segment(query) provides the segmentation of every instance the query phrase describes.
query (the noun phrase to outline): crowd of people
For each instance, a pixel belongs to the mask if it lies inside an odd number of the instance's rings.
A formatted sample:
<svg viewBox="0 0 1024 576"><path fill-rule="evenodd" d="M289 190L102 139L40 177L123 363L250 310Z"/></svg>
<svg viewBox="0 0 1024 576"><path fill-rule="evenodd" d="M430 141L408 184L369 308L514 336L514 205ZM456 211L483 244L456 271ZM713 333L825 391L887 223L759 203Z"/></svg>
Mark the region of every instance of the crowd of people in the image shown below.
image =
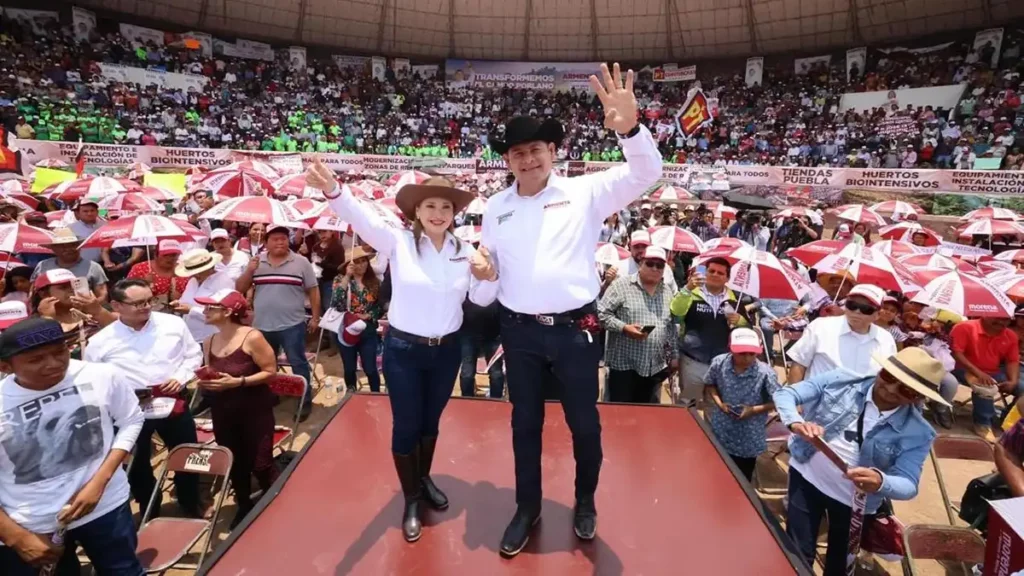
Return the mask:
<svg viewBox="0 0 1024 576"><path fill-rule="evenodd" d="M197 50L131 41L116 32L96 33L88 42L76 40L70 27L54 24L50 33L41 36L14 20L4 20L0 37L0 111L5 128L20 138L96 143L442 157L498 158L490 143L507 119L522 113L558 118L568 134L557 153L560 159L622 161L613 136L599 124L599 102L586 89L556 94L526 90L446 86L443 75L425 78L389 71L383 80L373 78L366 69L340 68L335 61L310 58L305 69L295 71L284 57L273 62L221 56L204 57ZM872 52L865 69L849 79L841 61L795 74L791 66L765 69L761 85L748 86L740 74L702 75L700 85L716 102L716 120L709 126L688 138L677 131L674 115L684 103L693 83L655 83L646 75L635 84L643 122L655 135L664 161L675 163L971 169L978 158L1002 158L1001 169L1020 169L1022 162L1021 68L1020 41L1010 33L995 69L961 41L933 52ZM889 104L862 111L839 111L842 94L962 83L969 85L955 109ZM209 79L204 89L184 91L120 82L101 75L101 62L201 75Z"/></svg>

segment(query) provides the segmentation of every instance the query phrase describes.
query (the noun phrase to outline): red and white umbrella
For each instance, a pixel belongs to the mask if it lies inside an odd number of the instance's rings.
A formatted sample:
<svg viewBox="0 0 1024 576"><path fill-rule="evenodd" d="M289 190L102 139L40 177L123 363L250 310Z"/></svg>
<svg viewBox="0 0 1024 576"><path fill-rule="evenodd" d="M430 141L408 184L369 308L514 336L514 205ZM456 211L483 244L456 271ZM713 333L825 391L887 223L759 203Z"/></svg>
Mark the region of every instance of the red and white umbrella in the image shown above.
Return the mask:
<svg viewBox="0 0 1024 576"><path fill-rule="evenodd" d="M66 162L56 158L46 158L35 163L34 167L53 168L65 168L71 166Z"/></svg>
<svg viewBox="0 0 1024 576"><path fill-rule="evenodd" d="M40 194L52 200L59 200L63 202L73 202L87 196L96 201L103 198L126 192L140 190L140 185L132 180L119 178L101 177L88 177L64 182L48 187Z"/></svg>
<svg viewBox="0 0 1024 576"><path fill-rule="evenodd" d="M874 226L884 226L887 224L884 218L877 213L861 205L857 205L840 212L836 215L838 219L845 220L856 223L862 223Z"/></svg>
<svg viewBox="0 0 1024 576"><path fill-rule="evenodd" d="M9 270L20 267L26 266L26 264L9 254L4 253L0 253L0 270Z"/></svg>
<svg viewBox="0 0 1024 576"><path fill-rule="evenodd" d="M53 240L53 236L49 231L20 223L6 223L0 225L0 252L11 253L25 253L52 254L51 250L46 246Z"/></svg>
<svg viewBox="0 0 1024 576"><path fill-rule="evenodd" d="M1024 226L1014 221L1006 220L996 220L988 218L981 218L973 221L963 226L957 228L959 237L986 236L1024 236Z"/></svg>
<svg viewBox="0 0 1024 576"><path fill-rule="evenodd" d="M785 252L787 256L809 267L816 265L819 261L829 255L837 253L850 243L838 240L816 240L790 249Z"/></svg>
<svg viewBox="0 0 1024 576"><path fill-rule="evenodd" d="M991 206L978 209L969 212L960 218L961 221L966 222L972 221L983 218L998 220L1014 221L1022 219L1019 215L1012 210L1006 208Z"/></svg>
<svg viewBox="0 0 1024 576"><path fill-rule="evenodd" d="M33 210L37 209L40 203L38 198L31 193L31 183L20 180L5 180L0 183L0 196L18 201L24 204Z"/></svg>
<svg viewBox="0 0 1024 576"><path fill-rule="evenodd" d="M707 205L707 209L711 210L715 218L720 219L724 216L731 220L735 220L738 214L738 210L730 206L725 205L723 202L712 202Z"/></svg>
<svg viewBox="0 0 1024 576"><path fill-rule="evenodd" d="M99 201L98 206L101 209L122 212L160 212L164 210L164 206L159 202L149 198L141 192L130 192L128 193L109 196Z"/></svg>
<svg viewBox="0 0 1024 576"><path fill-rule="evenodd" d="M900 216L913 214L918 215L925 212L920 206L915 204L897 200L890 200L874 204L869 208L873 211L879 213L891 213L893 218Z"/></svg>
<svg viewBox="0 0 1024 576"><path fill-rule="evenodd" d="M307 199L307 198L324 200L325 196L321 190L306 185L306 178L305 173L299 173L284 176L273 182L274 187L278 196L287 197L294 196L301 199Z"/></svg>
<svg viewBox="0 0 1024 576"><path fill-rule="evenodd" d="M333 211L327 210L324 215L314 218L310 226L314 230L322 230L333 231L343 233L351 233L351 226L346 222L336 216ZM310 224L310 219L305 221Z"/></svg>
<svg viewBox="0 0 1024 576"><path fill-rule="evenodd" d="M967 318L993 317L1000 318L1012 318L1014 314L1015 304L999 287L982 278L955 271L950 271L929 281L924 287L912 300L918 303L949 311Z"/></svg>
<svg viewBox="0 0 1024 576"><path fill-rule="evenodd" d="M775 216L776 219L782 218L801 217L806 217L816 224L822 224L822 216L815 210L810 208L798 206L789 206L787 207L783 207Z"/></svg>
<svg viewBox="0 0 1024 576"><path fill-rule="evenodd" d="M969 263L951 258L941 254L933 253L931 254L915 254L898 258L899 261L914 271L919 268L947 270L958 270L965 273L979 275L978 269Z"/></svg>
<svg viewBox="0 0 1024 576"><path fill-rule="evenodd" d="M465 225L455 228L454 235L463 242L472 243L480 243L482 235L481 226Z"/></svg>
<svg viewBox="0 0 1024 576"><path fill-rule="evenodd" d="M662 248L669 251L699 254L705 251L704 245L700 238L691 232L675 226L655 226L648 229L651 239L651 245Z"/></svg>
<svg viewBox="0 0 1024 576"><path fill-rule="evenodd" d="M887 290L893 290L905 293L916 292L919 288L916 276L902 263L871 248L855 244L851 244L846 246L837 253L824 257L813 266L820 274L836 274L849 273L860 284L872 284Z"/></svg>
<svg viewBox="0 0 1024 576"><path fill-rule="evenodd" d="M682 200L692 199L694 196L684 189L682 188L666 185L653 192L650 196L650 200L665 202L676 202Z"/></svg>
<svg viewBox="0 0 1024 576"><path fill-rule="evenodd" d="M264 196L273 194L275 190L271 179L258 172L246 170L224 171L213 171L193 182L190 191L202 189L211 191L218 200L248 196Z"/></svg>
<svg viewBox="0 0 1024 576"><path fill-rule="evenodd" d="M398 172L389 177L385 183L388 188L396 187L398 189L407 184L421 184L432 176L421 171L411 170L407 170Z"/></svg>
<svg viewBox="0 0 1024 576"><path fill-rule="evenodd" d="M748 246L734 250L731 255L738 258L732 265L728 287L744 294L758 298L800 300L811 288L799 273L770 253Z"/></svg>
<svg viewBox="0 0 1024 576"><path fill-rule="evenodd" d="M236 222L257 223L265 224L269 227L274 226L281 226L295 228L309 228L306 224L301 221L301 216L290 207L284 203L268 196L247 196L227 200L216 205L199 216L199 218L209 220L227 220Z"/></svg>
<svg viewBox="0 0 1024 576"><path fill-rule="evenodd" d="M595 254L596 263L614 266L631 257L630 251L616 244L605 242L598 242Z"/></svg>
<svg viewBox="0 0 1024 576"><path fill-rule="evenodd" d="M735 249L744 246L749 246L749 244L739 238L723 237L719 237L703 242L705 252L715 251L716 250Z"/></svg>
<svg viewBox="0 0 1024 576"><path fill-rule="evenodd" d="M132 166L127 175L127 178L135 180L143 178L145 175L153 172L151 167L147 164L141 162L137 162Z"/></svg>
<svg viewBox="0 0 1024 576"><path fill-rule="evenodd" d="M112 248L117 241L129 241L137 239L154 239L154 241L169 239L184 242L193 242L205 237L199 230L185 221L181 221L158 215L137 215L109 221L94 232L81 244L80 248Z"/></svg>
<svg viewBox="0 0 1024 576"><path fill-rule="evenodd" d="M927 228L916 222L908 221L898 223L878 229L880 239L891 240L896 240L910 243L914 235L919 233L926 235L925 246L939 246L942 242L942 238L939 234L932 230Z"/></svg>
<svg viewBox="0 0 1024 576"><path fill-rule="evenodd" d="M143 186L139 193L152 200L159 202L175 201L180 200L181 196L165 188L152 186Z"/></svg>
<svg viewBox="0 0 1024 576"><path fill-rule="evenodd" d="M469 215L480 215L484 214L488 200L482 196L478 196L469 203L465 209L465 213Z"/></svg>
<svg viewBox="0 0 1024 576"><path fill-rule="evenodd" d="M379 182L372 180L362 180L348 185L354 196L371 199L381 199L385 197L387 192L387 188Z"/></svg>
<svg viewBox="0 0 1024 576"><path fill-rule="evenodd" d="M1016 266L1012 263L996 260L987 260L985 261L979 261L976 265L979 271L980 272L987 277L994 274L999 273L1015 272L1017 270Z"/></svg>
<svg viewBox="0 0 1024 576"><path fill-rule="evenodd" d="M1005 294L1009 298L1017 300L1024 300L1024 272L1010 271L1004 271L1004 274L986 277L987 280Z"/></svg>
<svg viewBox="0 0 1024 576"><path fill-rule="evenodd" d="M1018 262L1024 263L1024 249L1014 249L1012 250L1004 251L994 256L994 259L998 261L1015 263Z"/></svg>
<svg viewBox="0 0 1024 576"><path fill-rule="evenodd" d="M896 240L883 240L873 242L868 246L888 256L898 258L912 255L919 254L920 250L915 246L907 242Z"/></svg>
<svg viewBox="0 0 1024 576"><path fill-rule="evenodd" d="M298 214L300 218L304 220L315 217L319 217L324 211L329 210L329 205L325 202L318 201L308 198L300 198L302 199L286 200L282 202L288 206Z"/></svg>
<svg viewBox="0 0 1024 576"><path fill-rule="evenodd" d="M230 172L245 171L254 172L261 175L270 180L276 180L280 178L281 174L269 164L259 161L241 161L211 170L210 173L225 172Z"/></svg>

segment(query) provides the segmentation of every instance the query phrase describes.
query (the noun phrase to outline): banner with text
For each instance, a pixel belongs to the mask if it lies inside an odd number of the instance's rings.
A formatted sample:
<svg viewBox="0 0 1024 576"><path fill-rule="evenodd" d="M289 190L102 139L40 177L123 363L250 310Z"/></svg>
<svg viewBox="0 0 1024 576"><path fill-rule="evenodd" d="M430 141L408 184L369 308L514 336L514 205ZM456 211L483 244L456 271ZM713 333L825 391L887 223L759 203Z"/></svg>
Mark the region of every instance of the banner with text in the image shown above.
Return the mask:
<svg viewBox="0 0 1024 576"><path fill-rule="evenodd" d="M763 57L751 57L746 60L745 73L745 80L746 86L751 87L757 85L761 85L763 82Z"/></svg>
<svg viewBox="0 0 1024 576"><path fill-rule="evenodd" d="M269 44L241 39L233 43L228 42L214 38L213 45L213 49L216 54L223 54L224 56L273 62L275 58L273 49Z"/></svg>
<svg viewBox="0 0 1024 576"><path fill-rule="evenodd" d="M599 74L600 62L559 63L553 62L523 62L447 59L445 65L446 84L451 87L500 88L514 88L538 90L567 91L573 88L585 90L589 89L589 75Z"/></svg>
<svg viewBox="0 0 1024 576"><path fill-rule="evenodd" d="M870 92L846 93L841 96L839 108L840 113L850 110L861 112L870 111L875 108L882 107L889 112L894 105L901 110L905 110L908 105L919 107L931 106L935 109L942 108L946 110L955 109L965 89L967 84L950 85L896 90L885 90Z"/></svg>
<svg viewBox="0 0 1024 576"><path fill-rule="evenodd" d="M157 70L152 70L106 63L98 63L102 77L107 80L125 83L134 83L144 88L151 85L187 92L191 90L202 92L209 81L208 77L200 75L168 72Z"/></svg>
<svg viewBox="0 0 1024 576"><path fill-rule="evenodd" d="M77 7L72 7L72 20L74 36L77 41L88 41L92 33L96 27L96 17L94 13L85 9Z"/></svg>
<svg viewBox="0 0 1024 576"><path fill-rule="evenodd" d="M847 81L851 82L853 78L857 78L861 77L865 74L866 70L867 51L866 47L847 49L846 56L846 71Z"/></svg>
<svg viewBox="0 0 1024 576"><path fill-rule="evenodd" d="M708 182L711 190L722 190L724 181L730 186L816 186L852 190L889 191L930 194L949 193L1024 196L1024 171L827 168L811 168L764 166L736 166L716 167L682 164L664 164L663 180L689 184L697 173L701 184ZM84 151L87 167L127 167L139 162L146 163L156 169L167 168L181 169L198 166L217 167L256 156L289 172L301 170L296 153L271 153L217 149L202 149L144 146L85 144ZM445 173L460 171L490 172L507 170L502 160L484 160L473 158L434 158L366 155L320 154L326 164L336 171L365 170L388 172L419 168ZM6 177L27 176L37 162L46 159L60 159L72 165L79 143L11 139L8 147L0 147L0 158L20 158L21 166L0 175ZM566 166L568 175L578 175L603 170L617 163L569 161ZM301 154L304 160L312 159L313 154Z"/></svg>
<svg viewBox="0 0 1024 576"><path fill-rule="evenodd" d="M156 46L163 46L165 43L165 33L162 31L140 26L121 23L118 28L120 32L135 48L149 44Z"/></svg>
<svg viewBox="0 0 1024 576"><path fill-rule="evenodd" d="M332 55L332 58L338 68L344 70L346 69L361 70L365 69L366 65L370 61L369 57L360 56L338 55Z"/></svg>
<svg viewBox="0 0 1024 576"><path fill-rule="evenodd" d="M666 65L653 70L653 80L656 82L667 82L690 81L695 80L697 76L696 69L696 65L672 68Z"/></svg>

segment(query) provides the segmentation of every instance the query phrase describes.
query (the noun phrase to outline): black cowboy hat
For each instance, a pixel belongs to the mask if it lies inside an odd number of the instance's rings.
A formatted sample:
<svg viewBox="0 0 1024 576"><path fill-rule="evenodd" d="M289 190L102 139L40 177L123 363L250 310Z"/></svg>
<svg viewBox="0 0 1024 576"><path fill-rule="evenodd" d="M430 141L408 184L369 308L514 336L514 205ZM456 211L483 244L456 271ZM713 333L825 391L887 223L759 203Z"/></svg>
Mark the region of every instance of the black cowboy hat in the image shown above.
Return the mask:
<svg viewBox="0 0 1024 576"><path fill-rule="evenodd" d="M492 149L500 155L504 154L513 146L528 142L541 141L560 145L564 136L564 130L560 122L551 118L541 121L531 116L517 116L507 122L505 128L504 139L492 137L490 143Z"/></svg>

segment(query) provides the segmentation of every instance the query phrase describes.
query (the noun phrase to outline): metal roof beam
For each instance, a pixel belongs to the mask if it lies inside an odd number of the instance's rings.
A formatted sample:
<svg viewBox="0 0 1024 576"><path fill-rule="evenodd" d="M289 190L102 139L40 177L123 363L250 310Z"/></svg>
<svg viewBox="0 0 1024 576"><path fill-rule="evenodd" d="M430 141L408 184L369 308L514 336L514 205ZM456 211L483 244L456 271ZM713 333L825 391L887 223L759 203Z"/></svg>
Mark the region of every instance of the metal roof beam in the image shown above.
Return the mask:
<svg viewBox="0 0 1024 576"><path fill-rule="evenodd" d="M455 37L455 4L454 0L449 0L449 20L448 25L449 47L449 58L454 58L456 50Z"/></svg>
<svg viewBox="0 0 1024 576"><path fill-rule="evenodd" d="M672 0L665 0L664 5L666 25L666 45L668 52L668 61L673 62L676 60L673 35L673 28L672 24L673 20L673 13L674 9Z"/></svg>
<svg viewBox="0 0 1024 576"><path fill-rule="evenodd" d="M299 16L296 28L295 37L295 42L302 42L303 38L304 26L306 18L307 0L300 0L299 11Z"/></svg>
<svg viewBox="0 0 1024 576"><path fill-rule="evenodd" d="M596 0L591 0L590 4L591 26L591 46L593 58L596 61L600 60L598 53L598 22L596 6Z"/></svg>
<svg viewBox="0 0 1024 576"><path fill-rule="evenodd" d="M756 25L754 19L754 12L752 6L752 0L745 0L745 6L747 14L748 24L748 32L750 40L750 48L751 52L756 54L758 50L756 35Z"/></svg>
<svg viewBox="0 0 1024 576"><path fill-rule="evenodd" d="M859 20L859 11L858 0L849 0L849 12L848 16L849 24L849 28L853 41L858 44L863 44L863 37L860 29Z"/></svg>
<svg viewBox="0 0 1024 576"><path fill-rule="evenodd" d="M376 50L379 54L383 49L384 35L387 20L386 16L392 0L383 0L381 6L380 17L378 25Z"/></svg>
<svg viewBox="0 0 1024 576"><path fill-rule="evenodd" d="M210 0L202 0L196 24L197 28L202 27L205 25Z"/></svg>
<svg viewBox="0 0 1024 576"><path fill-rule="evenodd" d="M530 53L530 38L531 22L533 7L533 0L526 0L525 25L524 41L523 52L523 60L528 61Z"/></svg>

